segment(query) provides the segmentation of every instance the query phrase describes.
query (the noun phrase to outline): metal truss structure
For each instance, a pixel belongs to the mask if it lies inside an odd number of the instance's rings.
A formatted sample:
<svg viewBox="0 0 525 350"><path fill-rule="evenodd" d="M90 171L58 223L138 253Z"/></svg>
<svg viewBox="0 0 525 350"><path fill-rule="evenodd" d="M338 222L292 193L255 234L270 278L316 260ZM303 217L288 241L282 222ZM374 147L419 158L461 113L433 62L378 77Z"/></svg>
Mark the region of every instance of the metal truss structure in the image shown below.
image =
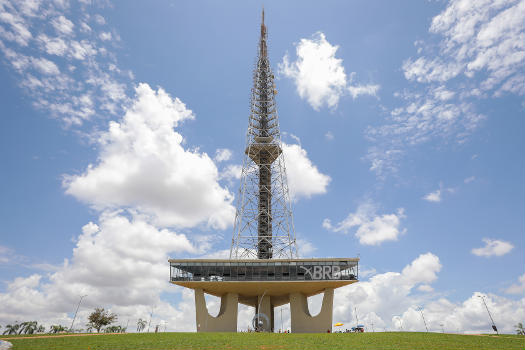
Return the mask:
<svg viewBox="0 0 525 350"><path fill-rule="evenodd" d="M230 259L248 259L297 258L297 252L291 205L287 181L284 157L282 147L275 97L277 93L267 51L267 36L263 9L261 28L261 34L258 49L258 57L253 76L254 83L251 93L249 122L247 136L247 144L243 163L239 193L237 199L237 207L230 255Z"/></svg>

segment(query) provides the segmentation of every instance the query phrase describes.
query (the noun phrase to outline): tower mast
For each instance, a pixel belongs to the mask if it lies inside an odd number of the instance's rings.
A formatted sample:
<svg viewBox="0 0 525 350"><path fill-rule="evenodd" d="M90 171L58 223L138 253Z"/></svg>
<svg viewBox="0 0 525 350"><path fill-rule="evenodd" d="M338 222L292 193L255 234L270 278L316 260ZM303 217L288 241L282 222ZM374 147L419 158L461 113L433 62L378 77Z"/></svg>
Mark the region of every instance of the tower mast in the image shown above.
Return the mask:
<svg viewBox="0 0 525 350"><path fill-rule="evenodd" d="M276 91L273 76L268 57L267 40L267 30L264 20L264 10L263 8L258 49L258 57L253 76L253 85L251 93L250 113L247 137L247 145L244 159L231 249L229 258L249 258L270 259L274 257L289 258L296 257L295 236L284 161L282 151L279 126L275 100Z"/></svg>

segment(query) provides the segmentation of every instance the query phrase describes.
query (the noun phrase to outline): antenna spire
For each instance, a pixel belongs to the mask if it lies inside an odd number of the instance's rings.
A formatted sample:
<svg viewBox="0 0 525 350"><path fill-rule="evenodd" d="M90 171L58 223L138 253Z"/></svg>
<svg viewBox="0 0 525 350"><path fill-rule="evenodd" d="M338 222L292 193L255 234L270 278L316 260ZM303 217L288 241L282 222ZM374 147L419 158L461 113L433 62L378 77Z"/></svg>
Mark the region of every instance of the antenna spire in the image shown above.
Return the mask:
<svg viewBox="0 0 525 350"><path fill-rule="evenodd" d="M260 43L260 56L262 57L266 57L267 53L267 47L266 38L267 36L266 27L264 23L264 19L265 15L264 11L264 7L263 5L262 12L261 32Z"/></svg>
<svg viewBox="0 0 525 350"><path fill-rule="evenodd" d="M230 258L256 258L261 259L284 258L296 258L297 253L293 220L280 133L275 97L277 92L267 53L267 34L264 22L264 7L262 11L261 33L258 56L255 70L250 105L250 113L248 126L247 141L239 191Z"/></svg>

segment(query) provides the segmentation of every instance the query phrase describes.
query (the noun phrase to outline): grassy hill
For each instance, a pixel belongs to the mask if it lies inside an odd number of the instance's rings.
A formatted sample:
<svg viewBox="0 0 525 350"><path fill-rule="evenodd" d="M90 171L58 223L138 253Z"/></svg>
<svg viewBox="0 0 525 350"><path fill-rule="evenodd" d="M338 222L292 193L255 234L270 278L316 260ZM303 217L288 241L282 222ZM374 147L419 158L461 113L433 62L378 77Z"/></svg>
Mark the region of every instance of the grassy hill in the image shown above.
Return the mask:
<svg viewBox="0 0 525 350"><path fill-rule="evenodd" d="M503 335L499 336L485 335L467 335L432 333L400 332L376 332L378 333L346 334L342 333L326 334L276 334L254 333L166 333L116 334L56 336L36 336L25 338L18 336L8 337L4 336L0 338L12 342L15 350L29 349L100 350L105 349L109 350L132 349L142 350L151 349L218 349L222 350L249 349L282 350L295 349L299 350L308 349L372 349L421 350L425 349L454 350L470 349L474 350L489 349L525 349L525 336Z"/></svg>

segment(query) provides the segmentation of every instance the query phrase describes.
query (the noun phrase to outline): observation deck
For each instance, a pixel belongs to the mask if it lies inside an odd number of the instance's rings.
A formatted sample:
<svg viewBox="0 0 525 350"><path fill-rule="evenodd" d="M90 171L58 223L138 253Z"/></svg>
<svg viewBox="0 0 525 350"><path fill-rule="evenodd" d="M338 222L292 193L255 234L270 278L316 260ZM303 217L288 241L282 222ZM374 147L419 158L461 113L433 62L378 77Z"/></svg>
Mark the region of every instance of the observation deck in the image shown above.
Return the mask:
<svg viewBox="0 0 525 350"><path fill-rule="evenodd" d="M201 289L206 293L219 297L228 293L238 293L240 303L251 306L256 306L258 296L264 295L271 297L273 306L279 306L289 302L289 294L294 293L300 293L308 297L321 293L328 288L338 288L358 281L358 258L311 258L309 259L255 259L251 260L209 259L170 259L170 282L177 285L193 289Z"/></svg>

